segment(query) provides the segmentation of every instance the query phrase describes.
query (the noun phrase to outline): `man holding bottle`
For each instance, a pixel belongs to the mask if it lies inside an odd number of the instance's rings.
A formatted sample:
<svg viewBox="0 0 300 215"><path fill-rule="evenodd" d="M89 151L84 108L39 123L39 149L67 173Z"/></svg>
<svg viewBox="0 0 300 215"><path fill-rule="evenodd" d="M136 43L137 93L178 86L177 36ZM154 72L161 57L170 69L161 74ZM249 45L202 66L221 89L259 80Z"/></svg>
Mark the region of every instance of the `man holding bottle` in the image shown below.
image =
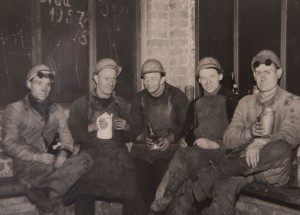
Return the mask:
<svg viewBox="0 0 300 215"><path fill-rule="evenodd" d="M133 99L132 106L132 116L134 143L131 149L131 153L135 161L137 172L137 177L140 189L147 207L149 207L154 198L156 188L162 177L174 152L177 150L178 135L185 119L188 105L188 99L181 90L166 83L166 73L161 63L157 60L153 59L149 59L142 65L141 77L143 80L144 89ZM149 136L151 129L157 136L157 138Z"/></svg>
<svg viewBox="0 0 300 215"><path fill-rule="evenodd" d="M82 152L78 154L74 150L74 141L67 125L67 121L62 107L58 104L52 101L50 94L51 89L55 80L55 72L44 64L39 64L32 67L27 74L26 85L30 92L22 99L7 106L3 114L3 139L2 146L4 153L13 158L13 168L14 176L25 188L26 195L33 204L35 204L40 211L48 213L53 212L60 213L58 205L62 197L73 185L78 179L89 171L92 165L92 158L86 153ZM53 148L56 136L59 136L59 147L54 150Z"/></svg>

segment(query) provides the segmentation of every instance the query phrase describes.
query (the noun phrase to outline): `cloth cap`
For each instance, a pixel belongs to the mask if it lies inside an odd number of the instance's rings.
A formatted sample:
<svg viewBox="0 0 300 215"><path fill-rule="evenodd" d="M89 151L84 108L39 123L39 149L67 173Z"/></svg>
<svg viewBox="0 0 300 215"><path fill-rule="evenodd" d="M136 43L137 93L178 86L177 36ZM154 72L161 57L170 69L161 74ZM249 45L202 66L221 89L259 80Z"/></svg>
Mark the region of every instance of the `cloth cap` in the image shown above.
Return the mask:
<svg viewBox="0 0 300 215"><path fill-rule="evenodd" d="M263 50L258 53L257 54L257 55L253 57L251 64L251 67L253 72L255 71L253 66L254 62L258 61L260 62L264 62L269 59L278 67L281 68L281 64L279 59L277 55L272 51L268 50Z"/></svg>
<svg viewBox="0 0 300 215"><path fill-rule="evenodd" d="M143 78L144 74L156 72L158 72L162 74L163 77L164 75L165 77L166 73L164 69L162 63L155 59L150 59L146 61L145 61L142 67L141 72L141 78Z"/></svg>
<svg viewBox="0 0 300 215"><path fill-rule="evenodd" d="M38 72L41 72L47 74L53 74L54 78L55 77L55 73L54 71L50 69L50 67L44 64L39 64L34 66L28 71L26 81L30 81L35 75L37 75Z"/></svg>
<svg viewBox="0 0 300 215"><path fill-rule="evenodd" d="M96 68L93 75L96 75L101 71L108 68L113 69L117 72L117 77L121 74L122 68L122 67L117 65L117 64L113 59L109 58L105 58L101 59L101 60L97 62L96 67Z"/></svg>
<svg viewBox="0 0 300 215"><path fill-rule="evenodd" d="M197 72L198 72L202 69L213 68L217 69L219 72L224 73L222 68L220 64L215 58L211 57L205 57L200 60L197 68Z"/></svg>

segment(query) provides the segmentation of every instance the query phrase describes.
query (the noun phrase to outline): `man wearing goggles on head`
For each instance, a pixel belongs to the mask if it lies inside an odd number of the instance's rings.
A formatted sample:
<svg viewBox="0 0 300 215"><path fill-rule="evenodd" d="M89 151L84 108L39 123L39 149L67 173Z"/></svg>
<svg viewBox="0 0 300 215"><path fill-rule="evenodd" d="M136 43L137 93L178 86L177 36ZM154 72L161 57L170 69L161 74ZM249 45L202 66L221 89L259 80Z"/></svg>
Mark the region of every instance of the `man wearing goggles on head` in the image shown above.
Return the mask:
<svg viewBox="0 0 300 215"><path fill-rule="evenodd" d="M24 186L26 194L30 201L36 205L38 209L47 213L52 212L55 207L65 193L77 180L89 170L92 164L92 160L87 153L81 153L75 156L70 157L73 153L73 140L67 125L66 118L62 107L50 100L49 95L55 75L54 71L44 64L40 64L31 68L27 74L26 85L30 92L23 99L8 105L3 114L3 151L13 159L13 167L14 175ZM59 135L60 146L56 155L49 153L51 145L57 135Z"/></svg>
<svg viewBox="0 0 300 215"><path fill-rule="evenodd" d="M300 139L300 98L279 87L278 82L283 73L280 61L274 52L267 50L263 50L256 55L252 60L251 66L256 83L259 90L259 94L245 96L239 102L231 122L223 137L223 143L226 149L232 149L233 151L225 155L221 162L212 164L210 168L198 171L197 180L193 186L193 192L199 202L207 197L213 196L213 201L211 205L207 210L205 214L235 214L235 197L244 185L254 181L275 186L281 186L287 184L289 180L291 168L292 149L294 149L298 146ZM271 125L268 130L268 124L263 120L267 114L267 110L271 110L274 115L273 120L268 121Z"/></svg>

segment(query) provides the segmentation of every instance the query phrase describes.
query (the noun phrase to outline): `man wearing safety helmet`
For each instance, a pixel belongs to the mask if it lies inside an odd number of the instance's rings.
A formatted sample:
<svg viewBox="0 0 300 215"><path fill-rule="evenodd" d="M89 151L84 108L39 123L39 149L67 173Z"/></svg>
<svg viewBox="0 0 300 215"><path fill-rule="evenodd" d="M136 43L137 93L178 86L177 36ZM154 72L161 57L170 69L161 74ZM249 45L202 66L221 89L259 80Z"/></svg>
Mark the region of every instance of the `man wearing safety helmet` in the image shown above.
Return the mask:
<svg viewBox="0 0 300 215"><path fill-rule="evenodd" d="M132 105L132 116L134 143L131 149L131 153L135 160L137 171L137 179L147 208L148 210L152 201L153 201L156 189L168 165L169 161L178 147L178 135L185 119L188 106L188 99L181 90L166 83L166 73L161 63L157 60L153 59L149 59L142 65L141 77L143 80L144 89L134 98ZM151 130L157 135L156 140L150 139L147 130L151 125Z"/></svg>
<svg viewBox="0 0 300 215"><path fill-rule="evenodd" d="M115 95L115 88L117 79L121 73L122 67L118 65L113 59L105 58L97 62L96 67L92 78L95 83L95 87L88 96L84 96L74 101L70 108L70 115L68 119L68 123L72 134L76 144L80 145L81 150L89 153L93 159L93 166L90 172L86 176L82 177L74 187L64 198L66 204L71 203L75 198L75 215L94 215L95 211L95 199L118 199L123 202L123 215L141 215L145 214L143 203L138 195L138 191L133 161L124 142L131 140L130 132L131 126L129 122L130 106L122 97ZM108 121L102 116L111 117Z"/></svg>
<svg viewBox="0 0 300 215"><path fill-rule="evenodd" d="M193 213L192 206L195 202L192 191L193 180L197 177L197 171L201 168L208 167L210 162L216 162L221 159L225 152L222 140L223 135L233 115L237 102L237 98L231 91L220 83L223 78L224 72L218 60L212 57L204 57L199 62L196 72L196 77L203 90L203 95L200 95L190 103L186 119L181 132L179 144L181 147L174 155L162 180L156 192L155 201L151 204L152 214L158 214L154 212L163 212L167 215L188 215Z"/></svg>
<svg viewBox="0 0 300 215"><path fill-rule="evenodd" d="M73 144L74 142L67 125L67 121L62 107L52 101L49 97L50 90L54 81L55 73L47 66L42 63L31 68L27 73L26 86L31 92L20 100L7 106L3 114L3 141L2 143L3 151L13 159L13 168L14 176L24 185L26 194L30 201L36 205L39 210L49 213L53 211L62 197L75 182L91 168L92 162L91 158L86 152L71 156L73 153ZM60 142L56 144L57 150L52 149L52 143L58 133Z"/></svg>

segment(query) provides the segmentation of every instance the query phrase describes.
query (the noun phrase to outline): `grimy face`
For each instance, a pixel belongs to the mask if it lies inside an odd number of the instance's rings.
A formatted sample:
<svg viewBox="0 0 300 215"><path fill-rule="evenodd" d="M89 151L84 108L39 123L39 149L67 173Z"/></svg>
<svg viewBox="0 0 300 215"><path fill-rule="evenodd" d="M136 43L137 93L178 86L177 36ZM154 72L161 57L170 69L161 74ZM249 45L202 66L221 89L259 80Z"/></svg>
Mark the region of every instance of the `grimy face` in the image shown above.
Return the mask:
<svg viewBox="0 0 300 215"><path fill-rule="evenodd" d="M102 70L96 75L94 75L94 79L97 85L97 90L96 88L97 95L101 98L110 98L115 88L117 79L117 73L114 69L108 68L107 68Z"/></svg>
<svg viewBox="0 0 300 215"><path fill-rule="evenodd" d="M268 66L264 64L260 64L259 66L255 68L253 75L256 82L257 86L261 92L266 93L270 91L276 87L280 78L282 74L282 69L278 68L276 68L274 64L272 64Z"/></svg>
<svg viewBox="0 0 300 215"><path fill-rule="evenodd" d="M219 87L220 83L220 82L223 78L223 74L219 74L217 70L214 68L204 68L206 69L201 69L199 72L199 76L198 80L201 85L206 92L211 93L213 92Z"/></svg>
<svg viewBox="0 0 300 215"><path fill-rule="evenodd" d="M151 72L153 73L148 73L144 74L143 79L143 83L144 87L151 95L156 96L157 93L160 92L161 89L163 84L165 83L165 78L164 76L162 77L161 73L157 72Z"/></svg>
<svg viewBox="0 0 300 215"><path fill-rule="evenodd" d="M44 78L39 78L38 76L34 76L32 80L27 82L27 86L31 91L31 93L36 100L41 102L46 100L49 94L51 89L52 81L48 78L42 77Z"/></svg>

